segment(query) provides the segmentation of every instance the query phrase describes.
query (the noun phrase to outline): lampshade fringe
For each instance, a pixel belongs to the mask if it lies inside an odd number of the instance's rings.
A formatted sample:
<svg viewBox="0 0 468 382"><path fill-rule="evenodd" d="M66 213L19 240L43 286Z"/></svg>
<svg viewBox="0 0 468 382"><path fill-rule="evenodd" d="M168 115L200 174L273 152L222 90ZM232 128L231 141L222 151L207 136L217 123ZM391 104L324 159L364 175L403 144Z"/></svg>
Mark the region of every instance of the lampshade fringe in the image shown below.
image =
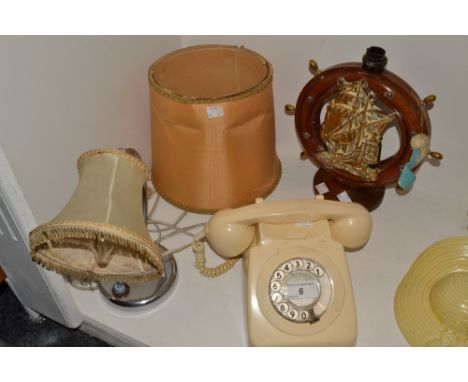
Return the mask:
<svg viewBox="0 0 468 382"><path fill-rule="evenodd" d="M46 224L40 225L30 233L30 239L31 255L34 261L35 261L49 270L55 271L65 276L83 281L96 280L109 280L135 282L143 282L156 279L164 275L164 269L160 255L160 249L157 244L123 228L103 223L80 221L63 221L50 224ZM68 265L64 265L41 254L41 250L51 246L55 246L59 247L63 244L63 240L80 239L93 240L102 239L115 245L131 249L131 256L141 259L150 264L155 268L154 272L129 274L96 274L95 272L84 270L77 268L73 269Z"/></svg>

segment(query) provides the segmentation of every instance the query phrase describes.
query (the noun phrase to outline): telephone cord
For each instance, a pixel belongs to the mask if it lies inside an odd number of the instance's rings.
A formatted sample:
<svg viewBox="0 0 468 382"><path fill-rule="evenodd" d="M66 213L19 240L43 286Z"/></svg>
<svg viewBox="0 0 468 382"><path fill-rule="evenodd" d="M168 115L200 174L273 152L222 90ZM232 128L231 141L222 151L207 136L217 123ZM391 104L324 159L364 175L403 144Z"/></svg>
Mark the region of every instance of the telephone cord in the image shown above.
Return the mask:
<svg viewBox="0 0 468 382"><path fill-rule="evenodd" d="M213 278L218 277L232 269L239 259L240 258L228 259L221 264L215 267L206 267L206 260L204 243L202 241L204 238L204 231L194 234L189 231L205 224L204 223L200 223L184 227L179 227L178 225L188 213L184 210L176 219L173 223L151 219L151 217L155 211L160 200L160 195L153 191L156 196L155 200L146 217L147 225L152 225L155 229L154 231L149 229L150 232L156 232L158 238L155 242L159 244L162 241L174 235L183 234L193 237L193 242L186 244L174 249L164 251L161 255L163 257L178 253L191 246L195 256L195 267L204 277ZM161 233L172 230L174 230L164 235ZM164 225L164 228L159 227ZM148 200L152 195L150 194Z"/></svg>
<svg viewBox="0 0 468 382"><path fill-rule="evenodd" d="M218 277L230 270L236 264L239 259L239 257L231 259L228 259L223 263L215 267L211 268L205 266L206 262L205 249L203 242L199 240L194 240L192 244L192 249L195 255L195 267L204 277L213 278Z"/></svg>

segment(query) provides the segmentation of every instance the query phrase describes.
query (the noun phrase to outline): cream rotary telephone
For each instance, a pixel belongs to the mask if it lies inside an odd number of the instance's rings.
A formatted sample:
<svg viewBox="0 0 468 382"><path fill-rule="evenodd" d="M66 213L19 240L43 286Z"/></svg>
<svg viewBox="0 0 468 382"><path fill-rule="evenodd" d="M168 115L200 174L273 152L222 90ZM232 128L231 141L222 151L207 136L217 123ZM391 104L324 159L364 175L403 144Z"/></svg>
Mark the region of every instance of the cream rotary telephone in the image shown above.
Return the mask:
<svg viewBox="0 0 468 382"><path fill-rule="evenodd" d="M357 323L352 285L343 247L350 249L357 249L366 243L371 232L372 222L369 212L359 204L325 201L321 197L317 199L263 202L260 198L256 204L239 208L222 210L213 215L206 225L204 232L207 241L218 254L226 258L242 256L247 277L247 304L249 341L252 346L354 346L357 334ZM227 264L208 276L214 276L229 269L234 261L230 259ZM203 252L203 243L195 240L193 248L196 253Z"/></svg>

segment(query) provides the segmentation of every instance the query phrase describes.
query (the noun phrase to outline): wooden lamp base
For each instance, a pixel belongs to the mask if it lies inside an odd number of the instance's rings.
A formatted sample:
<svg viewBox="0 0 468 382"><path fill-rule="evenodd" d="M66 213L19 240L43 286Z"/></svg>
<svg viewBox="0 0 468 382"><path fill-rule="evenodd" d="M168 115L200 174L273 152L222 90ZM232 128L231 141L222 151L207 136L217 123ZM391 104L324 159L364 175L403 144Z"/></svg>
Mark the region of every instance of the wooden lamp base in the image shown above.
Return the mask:
<svg viewBox="0 0 468 382"><path fill-rule="evenodd" d="M370 211L376 209L381 203L384 197L385 191L385 186L377 187L353 187L343 183L328 172L321 168L316 173L313 180L313 188L315 194L322 194L326 200L331 200L352 201L360 204L367 208ZM326 192L321 188L325 186L329 190Z"/></svg>

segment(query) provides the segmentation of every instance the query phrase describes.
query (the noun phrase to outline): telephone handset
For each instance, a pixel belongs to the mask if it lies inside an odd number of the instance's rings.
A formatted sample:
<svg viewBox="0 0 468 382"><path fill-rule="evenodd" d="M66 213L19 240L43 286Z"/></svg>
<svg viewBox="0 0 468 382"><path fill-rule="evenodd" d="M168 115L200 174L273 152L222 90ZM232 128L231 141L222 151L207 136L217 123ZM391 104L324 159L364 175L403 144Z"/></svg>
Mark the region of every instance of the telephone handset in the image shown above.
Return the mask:
<svg viewBox="0 0 468 382"><path fill-rule="evenodd" d="M238 208L222 210L214 214L205 226L205 236L211 247L221 256L230 258L242 255L247 276L247 302L249 341L253 346L295 346L354 345L357 333L357 324L352 286L343 246L349 249L356 249L364 245L369 237L372 225L371 217L367 209L356 203L346 203L324 200L320 198L314 199L264 202L260 199L256 204Z"/></svg>

